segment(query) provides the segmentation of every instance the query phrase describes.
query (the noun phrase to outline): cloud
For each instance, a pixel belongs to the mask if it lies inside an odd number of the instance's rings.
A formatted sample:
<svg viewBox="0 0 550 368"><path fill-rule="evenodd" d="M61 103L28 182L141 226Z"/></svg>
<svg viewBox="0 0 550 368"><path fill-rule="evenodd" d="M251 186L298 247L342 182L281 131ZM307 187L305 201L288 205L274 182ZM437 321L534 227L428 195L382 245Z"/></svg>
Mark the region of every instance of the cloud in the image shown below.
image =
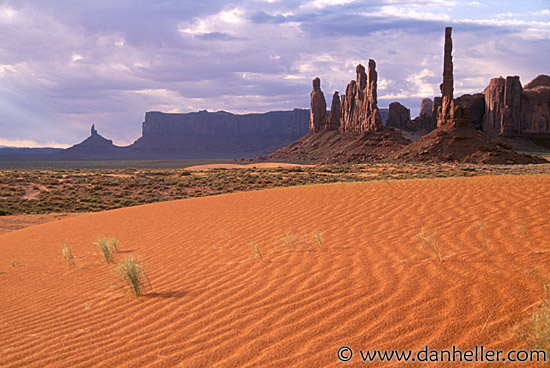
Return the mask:
<svg viewBox="0 0 550 368"><path fill-rule="evenodd" d="M62 144L57 142L51 141L41 141L39 142L31 140L11 140L0 138L0 146L13 147L37 148L43 147L56 148L67 148L71 146L67 144Z"/></svg>
<svg viewBox="0 0 550 368"><path fill-rule="evenodd" d="M53 0L0 1L0 137L6 141L57 142L63 144L73 144L87 137L91 123L95 123L100 133L119 144L128 144L140 136L144 112L152 110L185 112L207 109L211 111L224 110L240 113L308 107L312 78L320 76L325 95L330 96L334 90L344 91L347 84L355 75L355 65L376 59L380 82L379 102L382 107L397 99L406 104L419 104L421 97L437 94L441 80L443 27L454 26L456 91L467 93L483 90L492 76L518 74L525 83L540 73L548 73L547 56L550 52L548 11L535 0L522 2L521 11L511 2L462 1L436 0L311 1L289 0L236 0L229 3L210 0L161 1L127 0L104 2L85 0L70 3Z"/></svg>

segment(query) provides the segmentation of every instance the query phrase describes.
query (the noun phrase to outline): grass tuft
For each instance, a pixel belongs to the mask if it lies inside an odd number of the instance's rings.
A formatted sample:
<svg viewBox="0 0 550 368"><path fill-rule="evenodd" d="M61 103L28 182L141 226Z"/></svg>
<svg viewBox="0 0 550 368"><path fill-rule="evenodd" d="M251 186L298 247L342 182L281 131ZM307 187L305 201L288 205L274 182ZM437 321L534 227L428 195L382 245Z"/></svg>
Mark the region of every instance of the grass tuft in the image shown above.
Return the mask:
<svg viewBox="0 0 550 368"><path fill-rule="evenodd" d="M435 233L432 231L428 232L427 233L423 227L421 231L417 236L421 241L426 254L431 258L434 258L434 255L439 261L441 265L444 262L441 253L438 248L435 241Z"/></svg>
<svg viewBox="0 0 550 368"><path fill-rule="evenodd" d="M144 296L147 285L151 291L152 287L147 273L141 261L136 257L132 256L120 262L115 269L120 279L130 290L135 297Z"/></svg>
<svg viewBox="0 0 550 368"><path fill-rule="evenodd" d="M255 260L258 256L262 262L263 261L263 257L260 251L258 244L252 241L249 241L249 245L252 249L254 257Z"/></svg>
<svg viewBox="0 0 550 368"><path fill-rule="evenodd" d="M527 239L531 248L534 248L529 231L528 230L524 224L521 224L517 225L518 232L526 236Z"/></svg>
<svg viewBox="0 0 550 368"><path fill-rule="evenodd" d="M295 250L294 239L294 235L290 234L286 234L284 239L283 240L286 245L289 249L290 251L294 251Z"/></svg>
<svg viewBox="0 0 550 368"><path fill-rule="evenodd" d="M320 249L323 249L323 244L322 233L317 231L313 232L313 237L316 241Z"/></svg>
<svg viewBox="0 0 550 368"><path fill-rule="evenodd" d="M480 230L482 238L483 244L482 242L483 249L487 252L488 252L488 248L486 240L483 229L483 225L482 221L478 221L478 226Z"/></svg>
<svg viewBox="0 0 550 368"><path fill-rule="evenodd" d="M67 262L69 265L74 267L75 266L74 257L69 247L65 244L64 245L61 253L63 257Z"/></svg>
<svg viewBox="0 0 550 368"><path fill-rule="evenodd" d="M542 303L540 307L534 311L531 315L515 326L513 330L519 338L523 341L532 349L541 349L550 354L550 281L536 272L536 275L543 286L544 292L539 294Z"/></svg>
<svg viewBox="0 0 550 368"><path fill-rule="evenodd" d="M112 263L114 262L112 253L110 248L106 242L102 239L100 239L96 244L99 250L102 252L107 263Z"/></svg>
<svg viewBox="0 0 550 368"><path fill-rule="evenodd" d="M109 238L100 238L97 242L103 245L101 246L106 246L109 250L112 253L116 253L120 252L118 242L115 238L111 237L107 237Z"/></svg>

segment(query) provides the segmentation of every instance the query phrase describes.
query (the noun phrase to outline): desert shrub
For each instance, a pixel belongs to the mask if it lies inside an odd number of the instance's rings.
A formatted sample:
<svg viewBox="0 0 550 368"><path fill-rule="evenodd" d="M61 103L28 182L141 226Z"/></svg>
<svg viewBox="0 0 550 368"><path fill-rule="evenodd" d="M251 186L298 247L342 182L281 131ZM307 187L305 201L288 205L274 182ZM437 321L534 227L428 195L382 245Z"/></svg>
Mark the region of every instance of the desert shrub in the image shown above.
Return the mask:
<svg viewBox="0 0 550 368"><path fill-rule="evenodd" d="M542 293L537 292L540 298L541 306L532 313L532 314L515 326L514 331L518 337L526 343L531 349L540 349L544 350L548 353L550 353L550 280L542 276L537 272L535 272L536 275L543 287Z"/></svg>
<svg viewBox="0 0 550 368"><path fill-rule="evenodd" d="M488 251L487 243L483 229L483 223L480 221L478 221L478 226L480 230L482 239L482 244L483 248L487 253Z"/></svg>
<svg viewBox="0 0 550 368"><path fill-rule="evenodd" d="M550 353L550 306L546 305L538 309L519 326L517 327L515 331L519 338L525 342L529 346L534 349L542 349L549 353Z"/></svg>
<svg viewBox="0 0 550 368"><path fill-rule="evenodd" d="M75 267L74 258L70 249L65 243L63 247L61 253L63 257L67 262L69 265Z"/></svg>
<svg viewBox="0 0 550 368"><path fill-rule="evenodd" d="M114 262L112 253L111 249L105 240L106 239L99 239L96 244L98 248L102 253L107 263L112 263Z"/></svg>
<svg viewBox="0 0 550 368"><path fill-rule="evenodd" d="M283 240L285 244L289 249L289 250L294 251L295 249L294 239L294 235L290 234L286 234Z"/></svg>
<svg viewBox="0 0 550 368"><path fill-rule="evenodd" d="M427 233L423 227L421 231L417 236L422 244L422 251L426 254L431 258L436 257L440 263L443 263L443 259L438 247L437 247L435 239L435 233L431 231Z"/></svg>
<svg viewBox="0 0 550 368"><path fill-rule="evenodd" d="M322 233L317 231L313 232L313 237L317 243L317 244L322 250L323 246Z"/></svg>
<svg viewBox="0 0 550 368"><path fill-rule="evenodd" d="M249 246L251 247L255 260L258 256L260 260L263 261L263 257L260 251L258 244L252 241L249 241Z"/></svg>
<svg viewBox="0 0 550 368"><path fill-rule="evenodd" d="M147 273L141 261L136 257L132 256L120 262L117 266L115 270L121 280L129 289L132 294L137 297L144 295L147 285L151 291L152 287Z"/></svg>

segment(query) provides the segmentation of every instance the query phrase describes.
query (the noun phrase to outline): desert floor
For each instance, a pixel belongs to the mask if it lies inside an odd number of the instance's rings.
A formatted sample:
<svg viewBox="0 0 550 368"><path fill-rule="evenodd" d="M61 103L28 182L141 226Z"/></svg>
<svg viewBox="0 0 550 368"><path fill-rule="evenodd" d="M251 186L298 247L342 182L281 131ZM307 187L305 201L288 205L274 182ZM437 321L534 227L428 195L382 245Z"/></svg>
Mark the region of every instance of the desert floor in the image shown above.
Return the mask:
<svg viewBox="0 0 550 368"><path fill-rule="evenodd" d="M0 235L0 367L178 366L185 367L313 367L363 366L358 350L391 349L451 348L470 349L477 345L506 350L527 348L512 330L540 304L542 288L538 275L550 275L550 175L460 177L299 186L186 199L74 216ZM122 252L114 255L117 262L131 255L138 255L146 266L154 289L139 299L126 294L111 264L107 264L93 244L102 236L113 236L119 241ZM353 348L353 361L343 365L335 354L342 344ZM71 268L60 254L64 243L71 247L76 266ZM428 245L433 240L443 260ZM427 243L417 237L423 230ZM322 234L322 244L313 236ZM444 362L433 366L453 366ZM484 367L487 363L466 365Z"/></svg>

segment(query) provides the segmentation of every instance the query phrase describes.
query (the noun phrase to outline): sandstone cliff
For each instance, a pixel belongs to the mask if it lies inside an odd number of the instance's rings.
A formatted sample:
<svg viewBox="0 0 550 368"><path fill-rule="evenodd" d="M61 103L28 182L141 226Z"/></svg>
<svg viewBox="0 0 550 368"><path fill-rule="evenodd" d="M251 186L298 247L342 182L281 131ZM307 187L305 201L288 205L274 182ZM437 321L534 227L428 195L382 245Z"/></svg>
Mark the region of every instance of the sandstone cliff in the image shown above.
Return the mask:
<svg viewBox="0 0 550 368"><path fill-rule="evenodd" d="M521 136L533 138L550 138L550 76L541 75L523 87L518 76L513 76L493 78L484 92L485 100L485 113L482 126L483 132L504 137L516 137Z"/></svg>
<svg viewBox="0 0 550 368"><path fill-rule="evenodd" d="M301 137L307 133L309 124L309 110L296 109L292 111L278 111L261 114L253 114L239 115L226 112L209 112L203 111L191 113L179 114L156 112L146 112L142 136L128 148L129 153L142 154L164 154L183 155L187 157L250 157L275 150Z"/></svg>
<svg viewBox="0 0 550 368"><path fill-rule="evenodd" d="M411 121L410 116L410 110L403 105L397 102L392 102L389 106L389 111L388 118L386 121L386 127L394 127L400 129L406 130L410 130Z"/></svg>

